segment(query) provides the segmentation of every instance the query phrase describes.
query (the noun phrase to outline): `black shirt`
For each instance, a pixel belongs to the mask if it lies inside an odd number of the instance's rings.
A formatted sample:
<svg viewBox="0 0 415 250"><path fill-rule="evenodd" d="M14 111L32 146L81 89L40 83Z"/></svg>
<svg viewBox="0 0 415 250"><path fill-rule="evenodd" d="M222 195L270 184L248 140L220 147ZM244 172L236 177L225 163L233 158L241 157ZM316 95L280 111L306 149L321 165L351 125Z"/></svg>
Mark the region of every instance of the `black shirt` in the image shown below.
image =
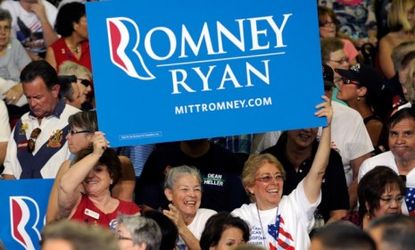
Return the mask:
<svg viewBox="0 0 415 250"><path fill-rule="evenodd" d="M137 182L135 192L135 200L137 204L145 204L154 208L167 208L168 202L165 197L163 187L165 176L165 171L167 166L174 167L185 165L196 167L200 171L202 179L202 195L201 208L209 208L218 211L231 211L235 208L239 207L244 203L249 202L241 181L240 174L241 168L240 163L233 153L217 145L210 143L210 150L205 154L196 158L191 157L182 152L179 143L174 143L160 148L156 148L150 155L144 166L143 171Z"/></svg>
<svg viewBox="0 0 415 250"><path fill-rule="evenodd" d="M323 179L322 188L322 199L320 204L318 207L318 211L323 217L326 222L330 217L330 210L349 209L349 201L348 190L343 167L341 157L335 150L331 149L329 158L329 162ZM287 134L283 133L279 139L277 144L263 151L262 153L269 153L275 156L282 164L286 173L286 179L284 182L283 195L288 195L295 189L300 181L306 176L310 169L318 147L318 143L316 139L312 145L312 156L302 163L297 172L287 158L286 153Z"/></svg>

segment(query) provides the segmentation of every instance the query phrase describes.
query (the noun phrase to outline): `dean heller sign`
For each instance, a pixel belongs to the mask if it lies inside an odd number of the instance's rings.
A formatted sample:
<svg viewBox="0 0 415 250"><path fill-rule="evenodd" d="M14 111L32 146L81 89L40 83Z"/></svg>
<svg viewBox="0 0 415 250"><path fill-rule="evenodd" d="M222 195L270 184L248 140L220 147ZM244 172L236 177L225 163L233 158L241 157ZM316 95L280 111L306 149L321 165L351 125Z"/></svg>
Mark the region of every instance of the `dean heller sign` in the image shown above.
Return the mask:
<svg viewBox="0 0 415 250"><path fill-rule="evenodd" d="M185 1L157 0L152 2L131 1L123 5L116 1L112 2L89 3L87 9L98 114L100 127L107 135L113 146L139 144L241 134L321 125L323 121L314 117L314 106L321 100L322 86L318 30L316 14L316 3L309 1L213 1Z"/></svg>

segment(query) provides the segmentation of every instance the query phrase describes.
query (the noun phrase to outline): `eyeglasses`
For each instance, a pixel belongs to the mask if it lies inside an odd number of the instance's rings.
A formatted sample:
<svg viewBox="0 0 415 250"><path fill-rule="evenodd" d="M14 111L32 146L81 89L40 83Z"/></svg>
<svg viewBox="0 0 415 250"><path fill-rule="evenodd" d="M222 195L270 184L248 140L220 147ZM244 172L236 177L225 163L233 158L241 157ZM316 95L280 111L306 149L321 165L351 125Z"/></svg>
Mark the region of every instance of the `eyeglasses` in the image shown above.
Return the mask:
<svg viewBox="0 0 415 250"><path fill-rule="evenodd" d="M321 27L335 26L336 24L335 22L331 21L323 21L325 22L320 22L319 25Z"/></svg>
<svg viewBox="0 0 415 250"><path fill-rule="evenodd" d="M28 141L27 148L28 152L31 153L34 151L35 147L36 141L38 137L41 132L41 129L39 128L35 128L31 133L30 137Z"/></svg>
<svg viewBox="0 0 415 250"><path fill-rule="evenodd" d="M403 202L404 196L400 195L399 196L393 197L379 197L380 200L388 204L389 205L393 204L392 203L392 201L394 201L399 204L401 204Z"/></svg>
<svg viewBox="0 0 415 250"><path fill-rule="evenodd" d="M132 242L132 238L125 237L121 236L116 237L119 239L117 240L131 240Z"/></svg>
<svg viewBox="0 0 415 250"><path fill-rule="evenodd" d="M285 179L283 175L279 174L277 174L273 176L271 175L267 175L259 177L258 177L254 180L264 183L270 183L274 180L278 182L283 181Z"/></svg>
<svg viewBox="0 0 415 250"><path fill-rule="evenodd" d="M76 134L87 133L94 133L92 131L86 130L76 131L72 129L72 130L69 131L70 135L72 135L72 136Z"/></svg>
<svg viewBox="0 0 415 250"><path fill-rule="evenodd" d="M122 236L117 234L116 236L118 240L132 240L130 241L134 240L131 238Z"/></svg>
<svg viewBox="0 0 415 250"><path fill-rule="evenodd" d="M341 78L343 83L343 84L347 85L350 84L358 86L362 86L358 83L360 82L354 81L343 77Z"/></svg>
<svg viewBox="0 0 415 250"><path fill-rule="evenodd" d="M118 240L130 240L132 241L133 239L129 237L122 236L121 233L123 233L117 230L117 231L114 230L113 232L115 236Z"/></svg>
<svg viewBox="0 0 415 250"><path fill-rule="evenodd" d="M78 78L79 81L80 79L80 83L84 85L86 87L90 86L91 85L91 81L90 80Z"/></svg>
<svg viewBox="0 0 415 250"><path fill-rule="evenodd" d="M349 63L349 58L345 57L341 58L338 60L329 59L331 60L328 60L336 63L341 64Z"/></svg>

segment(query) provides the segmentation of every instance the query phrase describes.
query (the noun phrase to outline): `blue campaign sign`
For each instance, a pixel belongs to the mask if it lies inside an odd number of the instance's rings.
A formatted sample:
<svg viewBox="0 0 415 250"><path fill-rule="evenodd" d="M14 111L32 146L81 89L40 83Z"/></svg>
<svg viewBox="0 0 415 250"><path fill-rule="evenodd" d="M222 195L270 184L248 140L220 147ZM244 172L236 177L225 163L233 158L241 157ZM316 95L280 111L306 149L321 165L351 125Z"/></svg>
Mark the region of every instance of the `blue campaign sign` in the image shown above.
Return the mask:
<svg viewBox="0 0 415 250"><path fill-rule="evenodd" d="M117 1L87 3L87 13L99 125L113 146L119 146L212 137L321 126L326 122L314 116L315 106L322 101L323 88L316 1L290 0L226 0L155 0L151 1L128 1L121 3Z"/></svg>
<svg viewBox="0 0 415 250"><path fill-rule="evenodd" d="M0 239L8 249L19 250L29 250L40 249L40 234L45 223L45 217L48 201L50 191L53 183L53 179L31 179L29 180L0 181L0 214L2 215L0 231Z"/></svg>

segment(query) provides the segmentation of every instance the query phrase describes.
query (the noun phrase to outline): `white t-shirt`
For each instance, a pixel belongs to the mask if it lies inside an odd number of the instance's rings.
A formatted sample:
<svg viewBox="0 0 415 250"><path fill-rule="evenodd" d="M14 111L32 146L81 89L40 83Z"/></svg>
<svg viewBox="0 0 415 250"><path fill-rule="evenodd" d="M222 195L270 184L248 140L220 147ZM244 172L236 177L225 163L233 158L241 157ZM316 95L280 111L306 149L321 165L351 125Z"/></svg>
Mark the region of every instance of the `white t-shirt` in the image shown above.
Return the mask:
<svg viewBox="0 0 415 250"><path fill-rule="evenodd" d="M0 99L0 142L5 142L9 141L10 133L10 128L8 112L5 104L3 100Z"/></svg>
<svg viewBox="0 0 415 250"><path fill-rule="evenodd" d="M3 1L0 6L0 7L9 11L12 17L12 34L23 44L29 44L30 42L29 50L36 53L42 52L46 52L46 46L43 39L43 30L40 21L35 13L27 11L22 7L19 1ZM46 15L50 25L54 27L55 22L57 14L57 8L46 0L40 0L43 4L45 9ZM18 18L22 21L27 29L26 31L21 28L18 24ZM30 36L26 33L30 30Z"/></svg>
<svg viewBox="0 0 415 250"><path fill-rule="evenodd" d="M359 171L358 180L360 183L361 178L368 172L378 166L385 166L390 168L394 171L399 175L399 172L394 156L391 151L388 151L372 157L364 161L361 166ZM406 175L406 187L407 191L405 200L402 204L402 214L409 214L408 207L410 211L415 211L415 197L412 193L414 192L415 188L415 167Z"/></svg>
<svg viewBox="0 0 415 250"><path fill-rule="evenodd" d="M52 157L46 159L45 164L41 166L40 175L41 173L42 178L55 178L61 164L70 157L71 154L68 148L68 144L63 134L60 134L64 128L68 127L68 116L81 111L72 106L63 104L66 105L58 117L54 115L43 118L40 125L37 118L27 113L22 116L21 119L23 125L19 131L16 131L19 135L25 136L27 140L29 139L32 131L36 128L40 128L42 130L36 140L34 151L31 153L33 156L33 161L39 162L39 160L44 160L45 156L42 154L47 152L43 149L55 147L60 149L51 156ZM24 144L17 144L15 140L15 134L16 126L11 133L9 142L7 148L7 152L4 164L5 169L4 169L3 174L13 175L16 179L20 179L22 172L22 165L18 158L18 152L27 148ZM54 139L58 139L58 145L53 145L51 144L57 140ZM64 142L63 145L60 143Z"/></svg>
<svg viewBox="0 0 415 250"><path fill-rule="evenodd" d="M347 184L349 186L352 180L352 169L350 165L350 161L373 151L374 149L370 137L364 124L363 119L357 111L345 105L332 101L333 117L331 127L332 148L336 150L341 156L345 172Z"/></svg>
<svg viewBox="0 0 415 250"><path fill-rule="evenodd" d="M210 209L200 208L199 208L193 220L187 227L199 241L201 236L201 235L205 227L206 223L209 218L217 213L216 211ZM179 237L179 239L177 245L178 249L187 249L187 248L183 240Z"/></svg>
<svg viewBox="0 0 415 250"><path fill-rule="evenodd" d="M310 245L309 233L314 225L314 212L321 200L321 192L317 202L310 204L304 192L303 181L301 181L296 188L287 196L283 196L278 207L269 210L259 211L255 203L245 204L231 212L233 216L237 216L244 220L250 226L250 235L249 244L259 245L268 249L283 249L279 247L283 242L299 250L307 250Z"/></svg>

